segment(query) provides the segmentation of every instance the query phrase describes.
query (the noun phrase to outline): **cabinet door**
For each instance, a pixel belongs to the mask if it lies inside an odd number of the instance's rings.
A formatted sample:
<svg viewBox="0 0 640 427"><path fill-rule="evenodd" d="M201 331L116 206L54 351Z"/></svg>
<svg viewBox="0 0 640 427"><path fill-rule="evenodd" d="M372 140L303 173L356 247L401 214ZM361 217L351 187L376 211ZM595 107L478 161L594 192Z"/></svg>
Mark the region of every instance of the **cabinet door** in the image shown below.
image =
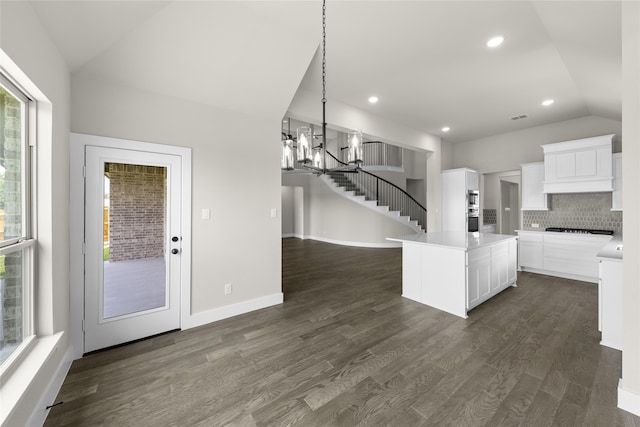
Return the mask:
<svg viewBox="0 0 640 427"><path fill-rule="evenodd" d="M613 187L614 189L612 195L612 211L623 211L622 196L622 153L615 153L612 155L613 159Z"/></svg>
<svg viewBox="0 0 640 427"><path fill-rule="evenodd" d="M508 286L509 280L509 248L507 244L491 247L491 293L494 294Z"/></svg>
<svg viewBox="0 0 640 427"><path fill-rule="evenodd" d="M521 267L539 268L543 268L543 243L520 241L519 244L519 263Z"/></svg>
<svg viewBox="0 0 640 427"><path fill-rule="evenodd" d="M622 282L623 280L622 263L615 261L602 261L601 266L601 296L600 300L601 312L601 316L602 344L615 349L622 350L622 310L620 309L623 303L623 295Z"/></svg>
<svg viewBox="0 0 640 427"><path fill-rule="evenodd" d="M521 164L522 200L521 210L548 210L548 195L543 193L544 169L544 162Z"/></svg>
<svg viewBox="0 0 640 427"><path fill-rule="evenodd" d="M514 284L517 280L517 241L510 241L509 244L508 270L508 285Z"/></svg>
<svg viewBox="0 0 640 427"><path fill-rule="evenodd" d="M490 248L484 248L473 251L468 254L467 281L467 309L472 308L488 298L491 294L491 257Z"/></svg>
<svg viewBox="0 0 640 427"><path fill-rule="evenodd" d="M474 172L467 171L466 174L466 190L478 190L479 188L479 177L478 173Z"/></svg>
<svg viewBox="0 0 640 427"><path fill-rule="evenodd" d="M443 171L441 175L442 219L442 231L467 231L467 193L465 188L466 184L466 170L452 170L450 171Z"/></svg>

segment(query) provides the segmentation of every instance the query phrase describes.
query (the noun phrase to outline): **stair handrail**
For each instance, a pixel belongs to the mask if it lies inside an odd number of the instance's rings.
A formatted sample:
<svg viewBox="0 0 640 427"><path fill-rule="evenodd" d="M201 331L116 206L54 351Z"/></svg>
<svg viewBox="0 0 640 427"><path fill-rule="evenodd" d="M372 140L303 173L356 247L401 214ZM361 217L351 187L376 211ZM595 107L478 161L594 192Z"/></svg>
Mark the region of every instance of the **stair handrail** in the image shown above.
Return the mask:
<svg viewBox="0 0 640 427"><path fill-rule="evenodd" d="M407 199L409 204L413 203L416 207L417 211L410 207L401 207L398 209L402 212L408 209L410 218L415 218L421 226L423 226L426 231L426 215L427 211L425 207L406 191L395 184L373 173L367 171L358 166L350 165L338 159L337 157L327 150L326 153L345 169L337 169L335 172L346 173L357 173L361 172L375 179L375 189L371 188L362 182L358 183L351 181L356 185L361 186L366 191L375 192L375 197L377 201L381 202L380 182L382 182L390 187L394 192L394 190ZM396 206L389 206L396 211ZM345 168L351 167L351 169L347 169Z"/></svg>
<svg viewBox="0 0 640 427"><path fill-rule="evenodd" d="M391 182L385 179L365 170L361 168L358 168L358 171L372 176L390 185L398 190L405 195L411 200L417 204L422 210L426 211L426 208L419 202L404 190Z"/></svg>
<svg viewBox="0 0 640 427"><path fill-rule="evenodd" d="M418 205L422 209L426 211L426 208L419 202L404 190L393 183L379 176L365 170L360 167L356 167L355 170L372 176L390 185L398 190L403 193ZM330 156L340 164L346 166L350 165L341 161L334 156L331 152L327 150L326 153ZM378 141L373 141L376 142ZM345 171L340 171L343 172Z"/></svg>

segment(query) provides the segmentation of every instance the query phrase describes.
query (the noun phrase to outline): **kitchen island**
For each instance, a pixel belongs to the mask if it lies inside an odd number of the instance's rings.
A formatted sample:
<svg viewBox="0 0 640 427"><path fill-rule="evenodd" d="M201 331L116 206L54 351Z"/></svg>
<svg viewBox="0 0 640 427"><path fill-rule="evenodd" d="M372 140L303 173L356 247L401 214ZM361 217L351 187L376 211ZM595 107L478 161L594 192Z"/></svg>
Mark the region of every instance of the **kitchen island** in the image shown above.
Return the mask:
<svg viewBox="0 0 640 427"><path fill-rule="evenodd" d="M430 233L401 236L387 239L402 243L403 259L403 296L416 301L461 317L466 318L468 311L510 286L515 286L516 280L517 246L516 236L484 233L450 232L428 232Z"/></svg>

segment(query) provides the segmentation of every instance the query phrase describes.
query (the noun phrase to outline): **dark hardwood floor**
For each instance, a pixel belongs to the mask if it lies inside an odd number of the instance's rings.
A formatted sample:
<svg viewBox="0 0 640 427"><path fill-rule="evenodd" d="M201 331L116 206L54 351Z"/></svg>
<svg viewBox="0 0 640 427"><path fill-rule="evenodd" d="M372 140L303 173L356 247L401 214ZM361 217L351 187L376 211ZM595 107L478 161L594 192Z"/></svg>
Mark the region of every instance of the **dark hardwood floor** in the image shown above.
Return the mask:
<svg viewBox="0 0 640 427"><path fill-rule="evenodd" d="M597 325L597 286L586 283L519 272L517 288L510 288L472 311L468 319L461 319L401 297L401 250L353 248L291 238L283 240L283 270L284 304L186 331L174 332L90 355L74 362L58 396L65 403L51 409L46 425L121 426L280 426L284 425L319 426L385 425L396 426L640 426L639 418L616 408L617 384L621 374L621 352L600 346Z"/></svg>

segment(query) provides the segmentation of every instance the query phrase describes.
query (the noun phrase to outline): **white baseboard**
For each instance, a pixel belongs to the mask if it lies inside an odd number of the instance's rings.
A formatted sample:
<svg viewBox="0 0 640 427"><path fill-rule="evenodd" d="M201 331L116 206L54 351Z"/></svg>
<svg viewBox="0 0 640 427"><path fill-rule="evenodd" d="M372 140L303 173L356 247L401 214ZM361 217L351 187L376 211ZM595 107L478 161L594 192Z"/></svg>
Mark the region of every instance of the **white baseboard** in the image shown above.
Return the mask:
<svg viewBox="0 0 640 427"><path fill-rule="evenodd" d="M44 423L49 412L49 409L44 409L48 406L53 404L58 394L67 375L73 361L73 350L71 346L69 346L62 359L54 375L46 388L28 421L27 426L32 427L41 427Z"/></svg>
<svg viewBox="0 0 640 427"><path fill-rule="evenodd" d="M189 318L188 325L182 325L182 329L189 329L224 319L232 317L283 303L284 299L283 292L278 293L241 302L193 314Z"/></svg>
<svg viewBox="0 0 640 427"><path fill-rule="evenodd" d="M346 241L315 236L306 236L303 238L310 239L335 244L347 246L361 247L370 248L397 248L402 247L402 242L388 242L376 243L358 242Z"/></svg>
<svg viewBox="0 0 640 427"><path fill-rule="evenodd" d="M295 233L285 233L287 234L282 234L281 238L294 238L305 239L304 235Z"/></svg>
<svg viewBox="0 0 640 427"><path fill-rule="evenodd" d="M553 271L535 268L528 267L524 267L520 266L518 271L528 272L550 276L557 277L586 282L597 284L599 280L597 277L579 275L567 273Z"/></svg>
<svg viewBox="0 0 640 427"><path fill-rule="evenodd" d="M640 416L640 395L634 392L624 389L623 384L623 380L620 378L618 386L618 407L637 416Z"/></svg>

